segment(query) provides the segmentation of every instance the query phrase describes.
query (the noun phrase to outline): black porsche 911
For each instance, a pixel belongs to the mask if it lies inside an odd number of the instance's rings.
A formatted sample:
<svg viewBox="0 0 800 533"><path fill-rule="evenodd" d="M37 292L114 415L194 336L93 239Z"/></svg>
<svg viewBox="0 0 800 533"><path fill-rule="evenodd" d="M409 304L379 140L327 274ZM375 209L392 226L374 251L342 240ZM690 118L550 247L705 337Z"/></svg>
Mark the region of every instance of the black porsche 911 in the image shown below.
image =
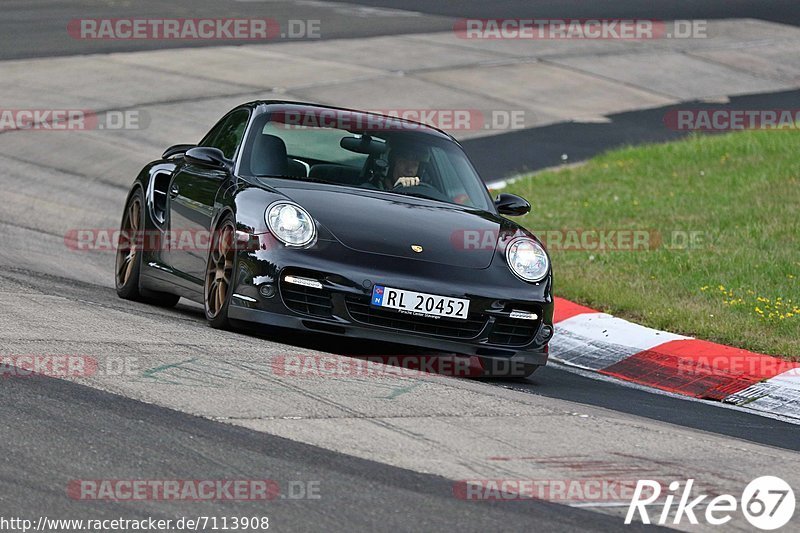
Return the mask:
<svg viewBox="0 0 800 533"><path fill-rule="evenodd" d="M238 321L411 345L441 352L478 356L491 374L525 376L546 363L553 326L552 272L546 250L532 233L501 215L524 215L531 206L521 197L502 193L494 201L458 143L443 131L411 121L364 112L294 102L260 101L241 105L224 116L197 145L176 145L166 150L160 160L146 164L131 188L123 215L116 261L116 286L119 297L173 307L181 296L202 304L210 326L225 329Z"/></svg>

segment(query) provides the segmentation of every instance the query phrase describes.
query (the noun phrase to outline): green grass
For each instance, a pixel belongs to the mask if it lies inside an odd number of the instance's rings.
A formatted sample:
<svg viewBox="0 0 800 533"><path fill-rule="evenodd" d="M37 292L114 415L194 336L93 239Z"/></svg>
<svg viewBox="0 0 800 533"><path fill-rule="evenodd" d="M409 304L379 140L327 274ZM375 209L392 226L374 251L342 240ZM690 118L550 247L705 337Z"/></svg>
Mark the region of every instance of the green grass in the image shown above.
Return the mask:
<svg viewBox="0 0 800 533"><path fill-rule="evenodd" d="M800 361L800 132L794 131L752 131L710 136L695 136L673 143L626 148L601 155L581 166L536 174L511 184L505 191L525 196L533 206L532 213L521 219L521 223L538 234L546 230L649 230L658 232L664 241L653 249L634 251L611 251L560 249L550 245L557 295L651 327ZM705 242L681 248L680 233L699 232Z"/></svg>

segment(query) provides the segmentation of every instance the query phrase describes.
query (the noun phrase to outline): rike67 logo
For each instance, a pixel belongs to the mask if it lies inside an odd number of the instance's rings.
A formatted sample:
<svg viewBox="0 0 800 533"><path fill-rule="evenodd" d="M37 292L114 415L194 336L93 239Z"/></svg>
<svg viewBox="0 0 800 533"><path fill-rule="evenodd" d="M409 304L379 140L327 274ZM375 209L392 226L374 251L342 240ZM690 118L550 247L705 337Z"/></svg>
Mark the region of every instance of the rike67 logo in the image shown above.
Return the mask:
<svg viewBox="0 0 800 533"><path fill-rule="evenodd" d="M731 521L733 514L740 510L748 522L753 526L762 530L775 530L787 524L793 517L796 503L794 493L790 485L781 478L773 476L763 476L753 480L745 487L740 499L730 494L720 494L708 500L709 495L703 494L693 498L692 489L695 479L688 479L682 489L680 481L674 481L669 484L666 498L662 494L661 484L651 480L639 480L625 518L625 524L631 524L637 514L643 524L655 523L666 526L672 516L671 524L681 524L684 517L692 525L699 525L698 517L704 518L706 523L712 525L723 525ZM652 519L648 511L648 505L661 511ZM699 511L704 506L704 512ZM673 510L676 498L677 503Z"/></svg>

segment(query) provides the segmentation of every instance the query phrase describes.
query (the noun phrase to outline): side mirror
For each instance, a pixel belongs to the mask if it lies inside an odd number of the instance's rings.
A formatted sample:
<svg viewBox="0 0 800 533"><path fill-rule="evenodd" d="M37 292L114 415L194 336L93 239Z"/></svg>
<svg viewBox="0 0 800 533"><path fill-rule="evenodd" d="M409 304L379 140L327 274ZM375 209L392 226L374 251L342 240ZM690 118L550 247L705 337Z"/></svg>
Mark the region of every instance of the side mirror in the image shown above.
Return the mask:
<svg viewBox="0 0 800 533"><path fill-rule="evenodd" d="M184 156L186 161L193 164L214 168L229 170L231 164L230 160L226 159L223 153L220 149L213 147L195 147L186 151Z"/></svg>
<svg viewBox="0 0 800 533"><path fill-rule="evenodd" d="M531 206L524 198L508 193L501 193L497 198L494 203L497 210L500 214L512 216L521 216L530 212Z"/></svg>
<svg viewBox="0 0 800 533"><path fill-rule="evenodd" d="M178 144L170 147L166 149L162 155L162 159L168 159L176 155L183 154L188 150L195 147L195 144Z"/></svg>

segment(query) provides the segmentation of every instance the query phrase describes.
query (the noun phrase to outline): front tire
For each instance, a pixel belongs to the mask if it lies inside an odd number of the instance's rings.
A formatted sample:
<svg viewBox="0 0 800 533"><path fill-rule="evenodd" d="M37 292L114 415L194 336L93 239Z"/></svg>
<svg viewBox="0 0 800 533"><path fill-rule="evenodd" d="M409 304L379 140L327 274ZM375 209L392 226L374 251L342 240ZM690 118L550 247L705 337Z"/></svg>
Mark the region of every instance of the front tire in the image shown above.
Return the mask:
<svg viewBox="0 0 800 533"><path fill-rule="evenodd" d="M115 282L117 294L120 298L137 301L142 298L139 292L140 252L139 248L140 240L137 236L143 224L142 210L143 198L141 189L137 188L130 197L124 211L121 223L115 266Z"/></svg>
<svg viewBox="0 0 800 533"><path fill-rule="evenodd" d="M214 232L208 256L204 287L204 306L206 318L210 326L217 329L230 329L231 325L228 315L228 310L233 288L233 275L235 271L236 256L235 241L235 226L233 217L228 213L223 219Z"/></svg>

